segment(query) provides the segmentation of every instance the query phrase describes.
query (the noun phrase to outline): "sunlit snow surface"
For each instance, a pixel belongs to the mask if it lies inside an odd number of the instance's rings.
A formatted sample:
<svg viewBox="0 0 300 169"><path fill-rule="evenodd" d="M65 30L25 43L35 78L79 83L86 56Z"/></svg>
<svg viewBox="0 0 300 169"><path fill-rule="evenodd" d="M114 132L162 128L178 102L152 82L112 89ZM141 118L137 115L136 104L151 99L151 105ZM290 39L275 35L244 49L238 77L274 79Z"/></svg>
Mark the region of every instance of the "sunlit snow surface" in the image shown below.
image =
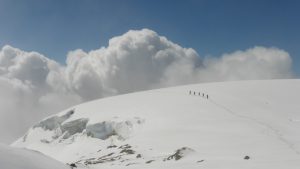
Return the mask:
<svg viewBox="0 0 300 169"><path fill-rule="evenodd" d="M300 80L270 80L266 81L252 81L213 83L191 85L141 92L102 99L78 105L46 119L36 124L21 138L12 145L39 151L60 161L69 164L73 163L80 167L95 168L148 168L205 168L212 169L225 168L236 169L247 168L252 169L256 168L267 169L299 169L300 165Z"/></svg>

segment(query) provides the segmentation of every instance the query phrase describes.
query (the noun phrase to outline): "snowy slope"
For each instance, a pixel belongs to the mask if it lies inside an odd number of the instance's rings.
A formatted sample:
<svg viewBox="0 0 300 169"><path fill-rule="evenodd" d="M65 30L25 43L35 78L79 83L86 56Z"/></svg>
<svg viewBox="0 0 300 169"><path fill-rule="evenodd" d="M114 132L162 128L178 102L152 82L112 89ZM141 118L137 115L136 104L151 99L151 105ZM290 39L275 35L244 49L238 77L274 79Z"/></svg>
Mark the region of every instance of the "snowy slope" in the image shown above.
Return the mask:
<svg viewBox="0 0 300 169"><path fill-rule="evenodd" d="M18 148L14 148L4 145L0 144L0 168L3 169L70 169L70 167L46 156L41 154L41 153L23 149Z"/></svg>
<svg viewBox="0 0 300 169"><path fill-rule="evenodd" d="M246 168L252 169L256 168L267 169L299 169L300 163L300 80L269 80L267 81L252 81L213 83L191 85L147 91L107 98L85 103L71 108L40 122L31 128L23 137L16 141L13 145L39 151L65 163L74 163L79 167L99 168L103 167L118 168L125 165L129 168L197 168L201 167L210 169L225 168L235 169ZM209 95L208 99L201 94Z"/></svg>

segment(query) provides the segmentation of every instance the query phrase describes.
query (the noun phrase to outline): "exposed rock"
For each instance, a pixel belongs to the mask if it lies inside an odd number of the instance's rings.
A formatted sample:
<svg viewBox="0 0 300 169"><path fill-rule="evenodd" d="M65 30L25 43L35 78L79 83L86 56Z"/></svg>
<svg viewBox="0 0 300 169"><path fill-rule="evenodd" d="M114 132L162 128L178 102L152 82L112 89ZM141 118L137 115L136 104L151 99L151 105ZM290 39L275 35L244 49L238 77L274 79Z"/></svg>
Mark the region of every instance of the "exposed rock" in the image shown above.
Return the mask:
<svg viewBox="0 0 300 169"><path fill-rule="evenodd" d="M135 151L131 149L124 149L120 151L120 153L133 154L135 153Z"/></svg>
<svg viewBox="0 0 300 169"><path fill-rule="evenodd" d="M119 149L128 149L132 147L128 144L126 144L121 146L120 145Z"/></svg>
<svg viewBox="0 0 300 169"><path fill-rule="evenodd" d="M147 164L151 163L156 160L148 160L150 161L146 161L146 165Z"/></svg>
<svg viewBox="0 0 300 169"><path fill-rule="evenodd" d="M141 158L142 157L141 154L137 154L136 158Z"/></svg>
<svg viewBox="0 0 300 169"><path fill-rule="evenodd" d="M115 145L111 145L107 147L107 149L114 148L118 147Z"/></svg>
<svg viewBox="0 0 300 169"><path fill-rule="evenodd" d="M244 158L245 160L249 160L251 158L249 156L245 156Z"/></svg>
<svg viewBox="0 0 300 169"><path fill-rule="evenodd" d="M74 163L70 163L72 164L69 164L71 168L71 169L76 168L77 168L76 164Z"/></svg>
<svg viewBox="0 0 300 169"><path fill-rule="evenodd" d="M190 148L186 147L182 147L182 148L176 150L174 154L171 155L164 159L164 161L168 160L172 160L173 159L177 161L178 160L179 160L189 154L193 152L194 152L194 150Z"/></svg>

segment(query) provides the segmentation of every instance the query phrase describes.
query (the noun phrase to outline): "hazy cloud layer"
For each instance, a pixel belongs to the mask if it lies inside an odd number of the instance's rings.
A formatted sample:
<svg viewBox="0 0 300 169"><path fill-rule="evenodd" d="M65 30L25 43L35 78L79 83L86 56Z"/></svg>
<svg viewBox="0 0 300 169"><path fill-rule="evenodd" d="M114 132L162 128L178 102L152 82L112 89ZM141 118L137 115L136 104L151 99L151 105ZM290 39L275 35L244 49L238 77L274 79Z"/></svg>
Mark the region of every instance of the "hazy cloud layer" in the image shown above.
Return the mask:
<svg viewBox="0 0 300 169"><path fill-rule="evenodd" d="M36 52L27 52L8 46L4 46L0 52L0 134L1 136L0 141L10 141L23 133L30 126L40 118L75 104L89 100L124 93L155 88L199 82L235 80L258 79L291 78L292 76L291 67L292 63L291 58L288 53L283 50L275 48L256 47L243 51L239 51L223 55L219 57L202 57L194 50L190 48L185 48L178 45L159 35L153 31L146 29L135 31L130 31L120 36L110 39L109 46L87 52L79 49L74 51L70 51L66 60L66 65L62 65Z"/></svg>

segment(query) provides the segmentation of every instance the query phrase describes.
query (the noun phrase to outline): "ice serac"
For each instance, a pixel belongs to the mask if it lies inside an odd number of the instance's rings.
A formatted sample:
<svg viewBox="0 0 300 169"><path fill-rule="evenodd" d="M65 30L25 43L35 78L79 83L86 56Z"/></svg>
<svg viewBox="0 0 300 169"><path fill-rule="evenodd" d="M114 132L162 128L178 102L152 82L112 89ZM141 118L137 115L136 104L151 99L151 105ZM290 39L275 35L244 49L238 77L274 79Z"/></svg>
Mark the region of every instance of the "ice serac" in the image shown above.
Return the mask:
<svg viewBox="0 0 300 169"><path fill-rule="evenodd" d="M36 125L33 126L33 128L41 127L42 128L46 130L53 130L60 127L63 122L69 118L70 118L70 117L74 112L74 110L71 110L69 111L65 114L61 116L56 116L50 117L40 122Z"/></svg>
<svg viewBox="0 0 300 169"><path fill-rule="evenodd" d="M86 129L87 135L92 137L104 140L112 136L116 136L118 139L123 140L124 140L130 137L134 131L134 129L143 123L145 121L139 118L136 117L129 120L119 121L105 121L98 123L93 124L89 124Z"/></svg>
<svg viewBox="0 0 300 169"><path fill-rule="evenodd" d="M26 143L28 137L31 137L31 141L38 142L47 143L47 144L56 142L62 143L69 142L67 143L73 142L75 138L81 137L85 136L98 139L105 140L113 136L119 140L124 140L130 137L134 130L137 125L141 125L144 121L136 117L131 119L123 120L123 121L115 117L112 119L106 121L102 121L90 124L89 122L89 118L78 118L80 117L71 118L74 113L75 113L75 109L73 109L57 115L54 115L41 121L36 125L33 126L22 139L22 143Z"/></svg>
<svg viewBox="0 0 300 169"><path fill-rule="evenodd" d="M78 105L43 120L29 130L25 136L16 141L13 145L39 151L64 163L83 168L120 168L124 167L133 168L170 168L175 169L192 168L221 169L225 168L238 169L299 169L300 163L300 112L300 80L289 80L246 81L198 84L161 89L122 95L93 101Z"/></svg>
<svg viewBox="0 0 300 169"><path fill-rule="evenodd" d="M83 119L78 119L71 121L65 123L61 125L61 132L64 133L64 137L62 138L66 139L73 135L77 133L82 133L86 128L86 126L89 120L87 119L89 118L81 118Z"/></svg>

